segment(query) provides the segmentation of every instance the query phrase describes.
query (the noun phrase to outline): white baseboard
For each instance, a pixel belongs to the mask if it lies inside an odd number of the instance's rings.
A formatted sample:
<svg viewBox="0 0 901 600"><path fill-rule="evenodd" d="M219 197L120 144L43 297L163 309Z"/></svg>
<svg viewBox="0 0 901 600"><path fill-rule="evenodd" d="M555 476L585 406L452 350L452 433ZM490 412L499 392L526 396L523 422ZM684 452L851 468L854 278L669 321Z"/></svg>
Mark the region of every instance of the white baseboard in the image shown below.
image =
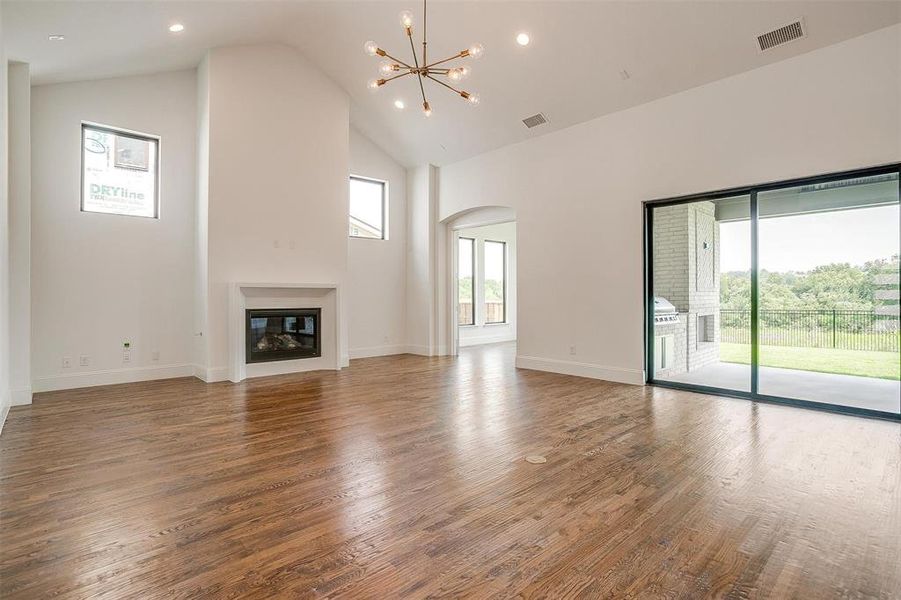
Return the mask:
<svg viewBox="0 0 901 600"><path fill-rule="evenodd" d="M193 376L207 383L213 383L228 380L228 367L220 367L208 368L194 363L193 368Z"/></svg>
<svg viewBox="0 0 901 600"><path fill-rule="evenodd" d="M51 391L89 387L183 377L191 377L194 373L194 366L189 364L178 364L174 365L150 366L77 373L38 378L33 381L33 391L38 392Z"/></svg>
<svg viewBox="0 0 901 600"><path fill-rule="evenodd" d="M10 404L7 390L3 390L0 394L0 434L2 434L3 427L7 418L10 408Z"/></svg>
<svg viewBox="0 0 901 600"><path fill-rule="evenodd" d="M374 357L401 354L408 352L408 346L402 345L385 345L383 346L377 346L351 349L349 353L349 358L354 359Z"/></svg>
<svg viewBox="0 0 901 600"><path fill-rule="evenodd" d="M612 367L594 364L517 355L515 363L517 368L550 372L635 385L644 385L644 371L639 369L628 369L617 367Z"/></svg>
<svg viewBox="0 0 901 600"><path fill-rule="evenodd" d="M498 343L515 341L516 337L515 333L505 333L503 334L493 335L475 336L465 340L460 337L459 342L460 347L467 347L479 345Z"/></svg>
<svg viewBox="0 0 901 600"><path fill-rule="evenodd" d="M405 351L406 353L424 356L431 356L431 352L429 346L411 345L405 345Z"/></svg>
<svg viewBox="0 0 901 600"><path fill-rule="evenodd" d="M449 354L446 346L437 346L433 349L427 346L417 345L406 345L403 353L425 356L444 356Z"/></svg>
<svg viewBox="0 0 901 600"><path fill-rule="evenodd" d="M32 404L32 399L33 393L31 388L24 388L26 389L11 390L10 401L11 406L19 406Z"/></svg>

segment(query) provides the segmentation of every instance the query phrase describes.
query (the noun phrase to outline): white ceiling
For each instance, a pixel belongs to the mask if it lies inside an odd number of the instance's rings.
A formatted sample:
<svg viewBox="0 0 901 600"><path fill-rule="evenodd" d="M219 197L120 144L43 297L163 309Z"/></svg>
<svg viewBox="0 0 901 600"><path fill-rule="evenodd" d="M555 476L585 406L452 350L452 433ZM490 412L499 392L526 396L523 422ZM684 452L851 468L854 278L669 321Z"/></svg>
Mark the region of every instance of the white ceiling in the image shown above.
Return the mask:
<svg viewBox="0 0 901 600"><path fill-rule="evenodd" d="M372 94L365 83L377 73L378 59L364 55L361 44L371 38L402 60L409 57L409 45L397 18L401 9L411 9L421 24L421 1L406 2L299 2L293 1L149 2L3 2L3 35L10 58L31 63L34 80L38 84L136 74L194 67L209 47L275 40L295 46L351 95L353 125L404 164L446 164L854 37L901 21L901 2L842 1L596 2L478 2L434 1L429 4L429 55L435 57L453 54L477 40L485 45L485 57L470 63L475 71L463 88L480 93L481 103L475 108L433 82L425 88L435 112L427 119L418 111L419 90L415 80L407 77ZM756 35L800 17L805 19L809 37L764 53L757 52ZM551 123L532 130L525 129L520 119L538 112L546 113ZM524 49L513 40L519 31L528 31L534 42ZM178 21L186 25L183 34L168 33L168 24ZM392 104L400 97L409 108L399 112ZM48 42L49 34L65 34L64 42ZM632 77L622 80L619 71L627 70Z"/></svg>

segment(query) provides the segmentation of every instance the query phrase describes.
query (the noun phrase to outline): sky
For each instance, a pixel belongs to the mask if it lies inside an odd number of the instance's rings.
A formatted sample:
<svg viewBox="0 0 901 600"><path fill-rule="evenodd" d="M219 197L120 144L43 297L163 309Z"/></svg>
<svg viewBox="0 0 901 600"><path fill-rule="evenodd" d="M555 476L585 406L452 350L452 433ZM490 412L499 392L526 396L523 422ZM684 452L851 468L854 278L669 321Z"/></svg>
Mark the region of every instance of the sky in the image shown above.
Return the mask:
<svg viewBox="0 0 901 600"><path fill-rule="evenodd" d="M500 243L486 241L484 245L484 257L485 279L501 281L504 279L504 263L505 259L504 255L505 245Z"/></svg>
<svg viewBox="0 0 901 600"><path fill-rule="evenodd" d="M861 265L868 261L880 258L887 259L898 253L901 234L899 230L899 205L893 205L834 212L762 219L759 228L760 269L773 272L808 271L818 266L834 263L846 263ZM750 221L720 223L721 272L750 270Z"/></svg>
<svg viewBox="0 0 901 600"><path fill-rule="evenodd" d="M350 213L354 216L368 224L378 227L382 227L382 185L378 183L355 179L350 179Z"/></svg>

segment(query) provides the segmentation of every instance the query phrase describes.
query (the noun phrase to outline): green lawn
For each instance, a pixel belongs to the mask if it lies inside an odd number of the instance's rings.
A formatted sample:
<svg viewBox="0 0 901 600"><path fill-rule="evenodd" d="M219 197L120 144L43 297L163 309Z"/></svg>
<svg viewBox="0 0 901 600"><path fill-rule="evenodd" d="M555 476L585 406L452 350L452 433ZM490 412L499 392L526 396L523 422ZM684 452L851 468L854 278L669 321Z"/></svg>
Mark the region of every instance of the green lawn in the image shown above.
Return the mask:
<svg viewBox="0 0 901 600"><path fill-rule="evenodd" d="M899 354L895 352L861 351L826 348L808 348L773 346L760 346L760 365L765 366L887 379L898 380L901 369L899 365ZM741 344L720 343L720 359L724 362L750 364L750 346Z"/></svg>

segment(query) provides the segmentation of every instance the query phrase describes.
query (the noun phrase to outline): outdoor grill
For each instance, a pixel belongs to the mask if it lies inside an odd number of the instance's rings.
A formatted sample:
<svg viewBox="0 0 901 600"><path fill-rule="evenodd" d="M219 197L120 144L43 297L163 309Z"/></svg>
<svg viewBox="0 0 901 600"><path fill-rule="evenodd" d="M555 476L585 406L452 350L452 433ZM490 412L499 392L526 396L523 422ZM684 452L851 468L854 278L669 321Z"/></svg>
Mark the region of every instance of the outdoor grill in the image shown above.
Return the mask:
<svg viewBox="0 0 901 600"><path fill-rule="evenodd" d="M679 320L675 306L663 297L658 297L654 296L654 324L669 323L677 323Z"/></svg>

